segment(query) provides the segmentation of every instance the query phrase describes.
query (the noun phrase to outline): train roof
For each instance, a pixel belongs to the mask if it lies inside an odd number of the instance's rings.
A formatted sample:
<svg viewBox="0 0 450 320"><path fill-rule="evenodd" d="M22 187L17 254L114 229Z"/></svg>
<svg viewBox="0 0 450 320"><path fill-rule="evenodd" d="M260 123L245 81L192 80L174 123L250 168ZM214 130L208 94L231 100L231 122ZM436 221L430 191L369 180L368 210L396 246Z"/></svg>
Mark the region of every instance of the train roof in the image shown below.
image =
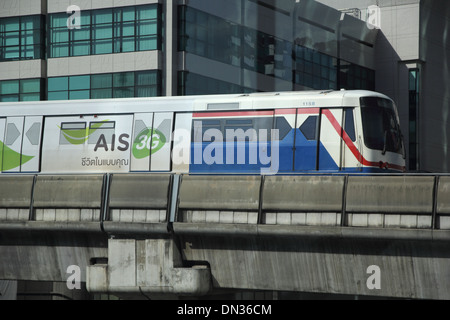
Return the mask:
<svg viewBox="0 0 450 320"><path fill-rule="evenodd" d="M305 91L271 92L239 94L203 95L167 97L133 98L128 98L88 100L47 101L25 102L0 102L0 117L5 116L58 115L74 115L118 113L151 112L181 112L215 110L264 109L302 107L323 107L344 106L355 107L359 106L359 99L363 96L374 96L389 99L389 97L373 91L357 90L347 90L333 91Z"/></svg>

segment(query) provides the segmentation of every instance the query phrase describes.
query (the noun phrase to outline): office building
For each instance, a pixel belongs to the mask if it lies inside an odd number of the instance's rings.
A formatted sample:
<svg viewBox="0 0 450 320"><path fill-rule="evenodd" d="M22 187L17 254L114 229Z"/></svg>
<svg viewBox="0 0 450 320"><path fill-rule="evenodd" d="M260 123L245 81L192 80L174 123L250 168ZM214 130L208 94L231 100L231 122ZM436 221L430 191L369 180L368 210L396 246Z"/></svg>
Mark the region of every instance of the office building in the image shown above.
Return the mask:
<svg viewBox="0 0 450 320"><path fill-rule="evenodd" d="M407 157L409 169L446 173L450 168L448 138L450 134L448 104L450 98L444 87L449 75L448 59L449 4L442 0L384 0L378 1L286 0L50 0L0 0L0 102L138 97L301 90L367 89L379 91L392 97L399 107L408 152ZM376 4L379 11L371 12Z"/></svg>

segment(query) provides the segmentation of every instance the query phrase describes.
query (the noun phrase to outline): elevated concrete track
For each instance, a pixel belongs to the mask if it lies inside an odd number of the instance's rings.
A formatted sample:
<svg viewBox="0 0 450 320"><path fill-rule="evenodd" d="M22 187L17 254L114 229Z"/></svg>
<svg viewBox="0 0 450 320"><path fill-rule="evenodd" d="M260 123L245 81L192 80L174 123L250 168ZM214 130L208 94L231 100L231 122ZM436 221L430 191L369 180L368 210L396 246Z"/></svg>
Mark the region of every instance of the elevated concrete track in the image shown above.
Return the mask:
<svg viewBox="0 0 450 320"><path fill-rule="evenodd" d="M80 279L91 293L110 293L125 297L203 296L223 292L246 290L261 290L427 299L450 299L450 177L445 175L397 175L355 176L337 175L260 176L197 176L162 174L109 174L105 175L20 176L2 174L0 181L0 279L66 282L69 276L68 267L77 265L81 271Z"/></svg>

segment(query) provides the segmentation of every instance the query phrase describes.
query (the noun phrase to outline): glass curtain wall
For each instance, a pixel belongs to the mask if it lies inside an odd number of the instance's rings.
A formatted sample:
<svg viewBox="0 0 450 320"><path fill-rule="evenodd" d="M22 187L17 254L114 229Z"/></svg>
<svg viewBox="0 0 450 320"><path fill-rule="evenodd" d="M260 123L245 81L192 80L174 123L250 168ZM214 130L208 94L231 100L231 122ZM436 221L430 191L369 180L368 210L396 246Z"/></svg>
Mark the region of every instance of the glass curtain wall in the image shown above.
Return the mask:
<svg viewBox="0 0 450 320"><path fill-rule="evenodd" d="M27 16L4 18L0 18L0 62L5 61L36 59L40 59L44 58L44 36L45 38L44 18L40 15L33 15L31 16Z"/></svg>
<svg viewBox="0 0 450 320"><path fill-rule="evenodd" d="M44 79L22 79L20 80L10 80L0 81L0 102L6 102L29 101L41 101L43 97L43 93Z"/></svg>
<svg viewBox="0 0 450 320"><path fill-rule="evenodd" d="M156 50L160 50L162 45L162 18L160 5L155 4L153 5L148 5L124 7L96 10L86 11L81 12L81 25L79 29L67 29L67 22L68 15L64 13L50 14L49 19L49 57L53 58L92 55L117 53Z"/></svg>
<svg viewBox="0 0 450 320"><path fill-rule="evenodd" d="M88 75L57 77L48 78L48 100L66 100L89 99L121 98L142 97L148 97L161 96L161 73L155 69L151 71L128 72Z"/></svg>
<svg viewBox="0 0 450 320"><path fill-rule="evenodd" d="M252 71L278 79L285 80L304 87L305 89L334 90L342 88L349 89L362 89L375 90L375 71L342 60L338 69L336 41L336 35L333 30L324 29L300 20L292 22L292 18L286 17L286 23L290 29L294 28L291 41L233 22L188 6L179 6L179 35L178 50L183 51L243 69ZM195 84L179 83L179 92L189 92L186 88L199 86ZM202 82L196 76L185 76L180 80ZM219 90L213 93L227 93Z"/></svg>

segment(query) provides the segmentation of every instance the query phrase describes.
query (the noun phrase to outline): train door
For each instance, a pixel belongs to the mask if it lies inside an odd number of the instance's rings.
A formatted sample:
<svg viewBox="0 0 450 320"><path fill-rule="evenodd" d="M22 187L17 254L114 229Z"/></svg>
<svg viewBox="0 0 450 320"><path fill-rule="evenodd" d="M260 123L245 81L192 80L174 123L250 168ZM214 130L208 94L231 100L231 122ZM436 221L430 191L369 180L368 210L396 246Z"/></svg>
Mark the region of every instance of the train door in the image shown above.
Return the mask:
<svg viewBox="0 0 450 320"><path fill-rule="evenodd" d="M10 117L6 119L5 128L5 134L3 142L2 172L14 173L21 172L39 172L40 156L40 146L43 117Z"/></svg>
<svg viewBox="0 0 450 320"><path fill-rule="evenodd" d="M150 171L150 160L151 138L151 129L153 126L153 113L141 113L139 114L135 114L134 119L133 139L132 137L133 144L131 152L132 152L131 157L130 170L135 172L144 171Z"/></svg>
<svg viewBox="0 0 450 320"><path fill-rule="evenodd" d="M40 153L41 139L43 120L43 116L34 116L32 117L26 117L24 125L24 133L22 143L22 151L21 172L39 172L40 162ZM24 157L31 157L28 161L24 162Z"/></svg>
<svg viewBox="0 0 450 320"><path fill-rule="evenodd" d="M130 154L133 116L128 114L122 115L91 115L46 117L42 150L42 172L49 173L68 173L129 172Z"/></svg>
<svg viewBox="0 0 450 320"><path fill-rule="evenodd" d="M0 172L2 172L2 170L3 164L2 166L3 161L4 143L4 137L6 125L6 119L4 118L0 118Z"/></svg>
<svg viewBox="0 0 450 320"><path fill-rule="evenodd" d="M343 129L342 123L343 117L343 109L321 109L319 141L320 141L318 151L318 170L322 171L336 171L341 169L342 165L342 160L341 153L343 146L343 139L342 141Z"/></svg>
<svg viewBox="0 0 450 320"><path fill-rule="evenodd" d="M294 171L298 172L311 171L317 170L317 155L319 135L320 119L320 108L302 108L297 110L297 117L295 134L294 145Z"/></svg>
<svg viewBox="0 0 450 320"><path fill-rule="evenodd" d="M278 150L273 149L271 140L275 114L273 110L247 111L195 113L192 120L192 139L190 169L190 173L245 173L272 174L278 172L279 158ZM279 145L277 140L275 145Z"/></svg>
<svg viewBox="0 0 450 320"><path fill-rule="evenodd" d="M131 153L131 171L137 172L142 171L171 171L171 147L173 123L173 113L141 113L135 115L134 119L133 142Z"/></svg>
<svg viewBox="0 0 450 320"><path fill-rule="evenodd" d="M297 132L293 129L296 128L297 113L297 109L275 109L275 129L278 130L279 140L279 158L279 172L292 172L294 169L294 151L293 153Z"/></svg>
<svg viewBox="0 0 450 320"><path fill-rule="evenodd" d="M355 120L354 115L354 108L344 108L343 121L343 132L342 137L343 139L341 155L341 170L348 171L360 171L362 159L357 147L356 148L357 142L357 129Z"/></svg>
<svg viewBox="0 0 450 320"><path fill-rule="evenodd" d="M173 120L174 116L173 113L154 113L154 119L152 140L151 157L151 171L171 171L171 146L172 142Z"/></svg>

